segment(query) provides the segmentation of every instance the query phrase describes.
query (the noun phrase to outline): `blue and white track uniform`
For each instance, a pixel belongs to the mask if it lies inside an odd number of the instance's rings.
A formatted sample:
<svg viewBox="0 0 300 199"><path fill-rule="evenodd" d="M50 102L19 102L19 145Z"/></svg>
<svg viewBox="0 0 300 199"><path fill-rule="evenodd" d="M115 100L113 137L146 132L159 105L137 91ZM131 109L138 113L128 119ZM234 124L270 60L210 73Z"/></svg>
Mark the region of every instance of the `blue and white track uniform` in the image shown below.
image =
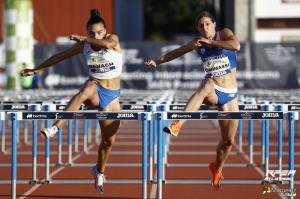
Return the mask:
<svg viewBox="0 0 300 199"><path fill-rule="evenodd" d="M117 52L111 49L102 48L98 51L94 51L89 43L85 43L83 53L86 59L87 65L89 68L89 74L91 78L98 79L112 79L117 77L121 75L123 62L122 59L122 53ZM120 89L114 90L105 88L98 83L97 84L98 94L100 101L99 108L103 109L111 102L115 99L120 96Z"/></svg>
<svg viewBox="0 0 300 199"><path fill-rule="evenodd" d="M201 58L203 62L203 66L205 74L205 78L210 78L223 76L228 74L232 72L232 68L233 69L237 67L237 60L236 51L233 51L220 48L216 47L209 47L205 45L204 45L197 48L197 52L198 54ZM217 85L214 85L215 90L216 94L218 97L218 105L222 106L223 105L236 98L237 96L237 88L223 88ZM220 40L220 35L217 31L216 40Z"/></svg>

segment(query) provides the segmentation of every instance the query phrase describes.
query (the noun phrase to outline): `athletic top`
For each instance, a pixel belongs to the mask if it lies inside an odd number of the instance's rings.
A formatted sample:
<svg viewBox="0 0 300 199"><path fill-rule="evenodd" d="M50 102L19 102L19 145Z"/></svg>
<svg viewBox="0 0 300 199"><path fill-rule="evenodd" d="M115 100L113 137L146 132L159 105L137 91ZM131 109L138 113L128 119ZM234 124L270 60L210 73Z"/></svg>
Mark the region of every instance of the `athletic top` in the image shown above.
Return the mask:
<svg viewBox="0 0 300 199"><path fill-rule="evenodd" d="M98 51L94 51L89 43L84 43L84 48L83 53L86 59L87 64L89 68L89 75L94 78L99 79L111 79L121 75L122 71L122 67L123 63L122 58L122 53L117 52L111 49L103 48L102 48Z"/></svg>
<svg viewBox="0 0 300 199"><path fill-rule="evenodd" d="M206 45L202 45L204 46L199 46L196 50L198 54L201 58L203 62L203 66L205 74L205 78L209 78L227 75L227 74L231 73L231 70L237 66L237 62L236 51L233 51L220 48L216 47L210 47ZM220 35L218 31L216 36L216 40L220 40Z"/></svg>

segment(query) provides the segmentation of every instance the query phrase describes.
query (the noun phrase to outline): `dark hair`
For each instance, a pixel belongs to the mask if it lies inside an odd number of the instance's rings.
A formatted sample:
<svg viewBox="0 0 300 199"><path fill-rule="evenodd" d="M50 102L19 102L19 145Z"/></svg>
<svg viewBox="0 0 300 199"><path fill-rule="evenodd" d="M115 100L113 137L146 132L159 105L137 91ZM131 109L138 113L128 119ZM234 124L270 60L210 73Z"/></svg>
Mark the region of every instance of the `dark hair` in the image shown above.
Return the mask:
<svg viewBox="0 0 300 199"><path fill-rule="evenodd" d="M204 11L200 13L197 17L195 21L195 25L197 28L199 20L204 17L207 17L211 19L213 23L214 21L215 23L215 20L214 16L210 13L206 11Z"/></svg>
<svg viewBox="0 0 300 199"><path fill-rule="evenodd" d="M101 14L98 9L92 9L90 12L90 19L87 21L86 26L87 28L91 25L98 23L102 23L105 28L106 28L106 24L104 20L101 16Z"/></svg>

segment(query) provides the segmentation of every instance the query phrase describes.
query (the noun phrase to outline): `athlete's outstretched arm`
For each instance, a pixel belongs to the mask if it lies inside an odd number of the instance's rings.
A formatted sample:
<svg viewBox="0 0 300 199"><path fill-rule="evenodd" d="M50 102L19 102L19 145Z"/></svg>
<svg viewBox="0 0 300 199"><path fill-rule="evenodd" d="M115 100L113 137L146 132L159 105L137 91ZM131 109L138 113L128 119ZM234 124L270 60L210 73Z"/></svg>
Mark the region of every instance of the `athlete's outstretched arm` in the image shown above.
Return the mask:
<svg viewBox="0 0 300 199"><path fill-rule="evenodd" d="M193 50L198 46L197 41L198 40L194 40L166 54L161 56L158 60L149 60L145 62L145 65L151 67L156 67L161 64L167 62L168 62L177 58Z"/></svg>
<svg viewBox="0 0 300 199"><path fill-rule="evenodd" d="M114 49L118 44L119 46L119 40L117 35L112 34L106 39L96 39L85 36L73 35L70 36L70 39L76 41L81 41L89 43L94 46L96 46L102 48Z"/></svg>
<svg viewBox="0 0 300 199"><path fill-rule="evenodd" d="M198 42L204 44L210 45L225 49L229 50L233 50L237 51L240 50L240 43L231 30L227 28L224 28L220 33L221 40L212 40L204 38L202 38L198 39Z"/></svg>
<svg viewBox="0 0 300 199"><path fill-rule="evenodd" d="M62 52L56 54L52 56L43 62L37 67L33 69L24 69L21 73L22 76L29 76L33 75L37 72L43 70L64 60L77 54L82 53L83 49L83 44L82 42L74 44L71 48L70 48Z"/></svg>

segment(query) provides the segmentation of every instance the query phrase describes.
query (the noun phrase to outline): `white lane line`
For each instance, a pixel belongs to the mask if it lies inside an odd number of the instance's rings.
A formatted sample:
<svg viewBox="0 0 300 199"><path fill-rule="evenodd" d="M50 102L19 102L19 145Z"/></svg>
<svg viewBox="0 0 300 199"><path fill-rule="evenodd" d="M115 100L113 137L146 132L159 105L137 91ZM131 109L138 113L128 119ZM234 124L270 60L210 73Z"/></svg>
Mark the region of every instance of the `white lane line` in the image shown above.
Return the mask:
<svg viewBox="0 0 300 199"><path fill-rule="evenodd" d="M261 168L254 166L254 169L263 177L265 177L264 172ZM245 161L249 162L249 158L248 155L247 155L243 152L242 151L242 156L247 160ZM278 191L278 195L283 199L287 199L287 198L283 193L279 192ZM273 184L272 184L271 186L275 189L279 188L275 185ZM234 144L235 149L238 150L236 145Z"/></svg>
<svg viewBox="0 0 300 199"><path fill-rule="evenodd" d="M263 178L265 177L264 172L261 168L254 166L254 168ZM243 157L244 157L247 162L249 162L249 158L248 155L243 152L241 153ZM283 199L287 199L287 198L283 193L279 192L278 191L278 195ZM212 122L214 126L218 126L218 123L216 121L212 121ZM272 184L271 186L275 189L278 188L276 185ZM232 145L234 146L236 150L238 150L238 146L237 148L236 144Z"/></svg>
<svg viewBox="0 0 300 199"><path fill-rule="evenodd" d="M37 184L34 186L26 192L23 194L21 195L23 196L18 198L20 199L24 199L31 194L41 186L43 184ZM62 167L61 167L53 171L50 175L50 179L54 176L60 172L67 167L64 166ZM72 157L72 161L74 161L81 157L81 156L85 154L83 153L79 154L77 154L73 159ZM89 150L94 147L94 144L90 145L87 149ZM43 180L45 180L44 178Z"/></svg>
<svg viewBox="0 0 300 199"><path fill-rule="evenodd" d="M155 199L157 194L157 183L153 184L152 185L150 193L150 197L149 195L150 199ZM154 180L155 178L156 175L157 177L157 171L155 171Z"/></svg>

